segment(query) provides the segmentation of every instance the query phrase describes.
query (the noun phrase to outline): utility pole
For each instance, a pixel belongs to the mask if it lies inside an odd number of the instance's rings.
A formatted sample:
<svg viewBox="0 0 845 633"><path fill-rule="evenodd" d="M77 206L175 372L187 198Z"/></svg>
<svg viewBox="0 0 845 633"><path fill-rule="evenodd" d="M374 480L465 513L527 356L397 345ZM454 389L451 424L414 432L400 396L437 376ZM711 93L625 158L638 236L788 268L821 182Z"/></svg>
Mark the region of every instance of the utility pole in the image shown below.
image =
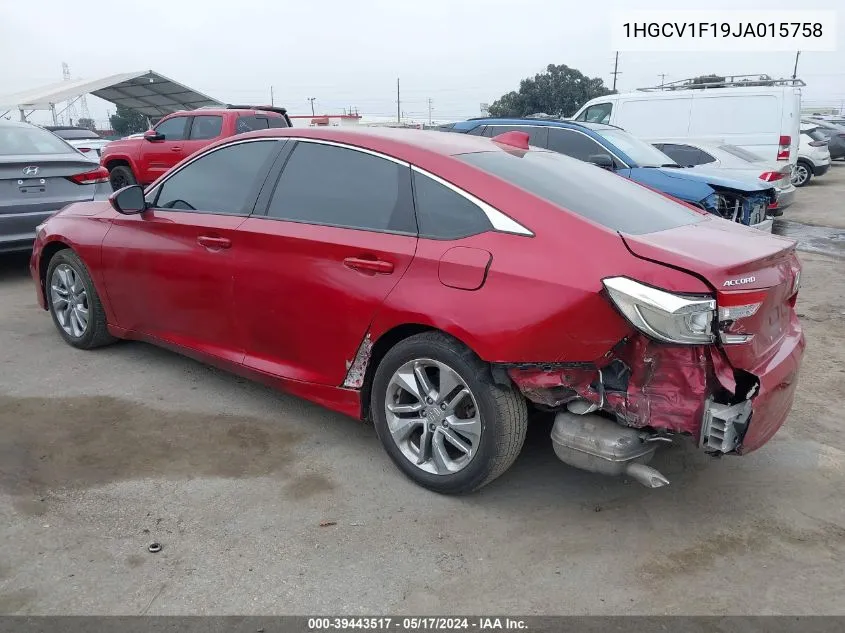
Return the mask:
<svg viewBox="0 0 845 633"><path fill-rule="evenodd" d="M400 99L400 94L399 79L397 76L397 84L396 82L397 90L397 123L401 122Z"/></svg>
<svg viewBox="0 0 845 633"><path fill-rule="evenodd" d="M666 73L660 73L659 75L661 78L661 82L660 86L661 88L663 87L665 83L665 79Z"/></svg>
<svg viewBox="0 0 845 633"><path fill-rule="evenodd" d="M613 75L613 81L612 90L614 91L616 90L617 76L618 74L622 74L618 70L618 64L619 52L617 51L615 55L615 59Z"/></svg>
<svg viewBox="0 0 845 633"><path fill-rule="evenodd" d="M429 124L431 127L432 123L432 98L429 97L427 101L428 101L428 114Z"/></svg>
<svg viewBox="0 0 845 633"><path fill-rule="evenodd" d="M316 98L314 97L310 97L306 99L311 103L312 116L316 115L315 114L314 102Z"/></svg>
<svg viewBox="0 0 845 633"><path fill-rule="evenodd" d="M793 72L792 77L794 79L796 79L797 74L797 70L798 60L800 55L800 51L796 51L796 53Z"/></svg>
<svg viewBox="0 0 845 633"><path fill-rule="evenodd" d="M274 90L272 84L270 87L271 105L272 106L274 106Z"/></svg>

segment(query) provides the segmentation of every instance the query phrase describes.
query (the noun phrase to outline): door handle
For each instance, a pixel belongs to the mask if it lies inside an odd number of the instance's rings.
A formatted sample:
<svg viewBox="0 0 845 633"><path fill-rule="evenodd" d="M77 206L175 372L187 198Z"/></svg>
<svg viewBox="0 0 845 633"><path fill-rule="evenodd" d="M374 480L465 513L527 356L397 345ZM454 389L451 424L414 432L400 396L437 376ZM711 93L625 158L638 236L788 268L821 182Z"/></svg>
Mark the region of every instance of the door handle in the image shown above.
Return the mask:
<svg viewBox="0 0 845 633"><path fill-rule="evenodd" d="M172 148L171 146L171 151L177 152L182 150L182 147L180 146L173 146Z"/></svg>
<svg viewBox="0 0 845 633"><path fill-rule="evenodd" d="M231 247L231 240L227 238L207 236L199 236L197 239L197 243L210 250L216 250L227 249Z"/></svg>
<svg viewBox="0 0 845 633"><path fill-rule="evenodd" d="M348 267L355 270L385 274L389 274L394 271L394 267L393 263L382 260L351 257L343 259L343 264Z"/></svg>

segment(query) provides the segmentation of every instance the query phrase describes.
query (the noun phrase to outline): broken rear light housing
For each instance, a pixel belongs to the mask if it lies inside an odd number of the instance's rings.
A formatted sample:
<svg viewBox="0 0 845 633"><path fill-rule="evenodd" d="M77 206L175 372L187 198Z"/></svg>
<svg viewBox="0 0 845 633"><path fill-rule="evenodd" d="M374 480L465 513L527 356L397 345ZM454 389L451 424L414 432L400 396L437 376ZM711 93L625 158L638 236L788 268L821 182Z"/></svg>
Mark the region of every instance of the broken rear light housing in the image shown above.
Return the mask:
<svg viewBox="0 0 845 633"><path fill-rule="evenodd" d="M73 175L66 178L79 185L101 183L109 182L109 171L104 167L100 166L91 171Z"/></svg>
<svg viewBox="0 0 845 633"><path fill-rule="evenodd" d="M789 135L781 135L779 141L779 146L777 156L777 160L789 160L790 156L790 152L791 138Z"/></svg>
<svg viewBox="0 0 845 633"><path fill-rule="evenodd" d="M604 278L603 283L613 303L622 314L635 328L657 341L679 344L710 344L714 342L713 325L716 314L716 301L708 295L701 296L679 295L647 285L626 277Z"/></svg>

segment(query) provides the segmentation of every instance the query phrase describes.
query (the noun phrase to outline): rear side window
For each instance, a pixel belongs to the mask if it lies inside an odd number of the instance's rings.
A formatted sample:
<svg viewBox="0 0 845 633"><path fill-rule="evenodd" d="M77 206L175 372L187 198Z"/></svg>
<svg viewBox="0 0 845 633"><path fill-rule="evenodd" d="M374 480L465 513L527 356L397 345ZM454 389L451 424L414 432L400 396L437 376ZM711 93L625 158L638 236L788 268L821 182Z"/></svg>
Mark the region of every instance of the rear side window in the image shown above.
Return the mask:
<svg viewBox="0 0 845 633"><path fill-rule="evenodd" d="M281 116L268 116L267 119L269 128L285 128L289 127L285 118Z"/></svg>
<svg viewBox="0 0 845 633"><path fill-rule="evenodd" d="M596 141L585 134L577 131L564 129L552 129L549 134L548 149L584 161L589 161L590 157L599 154L605 154L610 155L610 152ZM614 165L618 161L614 161Z"/></svg>
<svg viewBox="0 0 845 633"><path fill-rule="evenodd" d="M299 142L286 163L268 206L267 216L275 218L300 222L368 230L408 233L416 233L410 182L410 168L389 160L351 149L309 142Z"/></svg>
<svg viewBox="0 0 845 633"><path fill-rule="evenodd" d="M165 120L155 127L155 130L159 133L164 135L166 140L170 141L181 140L185 140L186 127L189 117L181 116Z"/></svg>
<svg viewBox="0 0 845 633"><path fill-rule="evenodd" d="M95 132L84 129L60 129L58 130L52 130L52 132L63 139L74 140L87 140L100 139L101 137L97 134Z"/></svg>
<svg viewBox="0 0 845 633"><path fill-rule="evenodd" d="M222 130L222 116L200 115L202 116L195 116L192 125L189 138L193 140L199 140L212 139L218 137Z"/></svg>
<svg viewBox="0 0 845 633"><path fill-rule="evenodd" d="M269 168L270 157L278 146L275 140L232 144L210 152L192 162L166 180L160 188L154 206L158 208L232 215L248 215L251 209L246 206L259 184L264 179Z"/></svg>
<svg viewBox="0 0 845 633"><path fill-rule="evenodd" d="M689 145L666 143L659 149L681 166L693 166L712 162L716 159L698 148Z"/></svg>
<svg viewBox="0 0 845 633"><path fill-rule="evenodd" d="M702 220L703 216L666 197L599 167L547 151L530 151L522 154L499 151L462 154L458 158L501 179L572 212L615 231L632 234L644 234L696 223Z"/></svg>
<svg viewBox="0 0 845 633"><path fill-rule="evenodd" d="M34 126L6 126L0 125L0 155L47 154L60 154L75 152L70 146L50 132Z"/></svg>
<svg viewBox="0 0 845 633"><path fill-rule="evenodd" d="M415 171L413 177L416 214L420 237L439 239L455 239L470 236L494 229L485 214L476 204L433 179Z"/></svg>
<svg viewBox="0 0 845 633"><path fill-rule="evenodd" d="M529 145L542 148L547 148L549 129L545 126L529 126L507 125L488 125L484 131L483 136L488 137L494 137L500 134L510 131L520 131L529 134Z"/></svg>
<svg viewBox="0 0 845 633"><path fill-rule="evenodd" d="M245 115L237 117L236 128L235 133L238 134L263 129L268 129L269 125L269 117L252 115Z"/></svg>
<svg viewBox="0 0 845 633"><path fill-rule="evenodd" d="M479 136L483 135L486 126L482 125L479 125L465 132L468 133L466 134Z"/></svg>

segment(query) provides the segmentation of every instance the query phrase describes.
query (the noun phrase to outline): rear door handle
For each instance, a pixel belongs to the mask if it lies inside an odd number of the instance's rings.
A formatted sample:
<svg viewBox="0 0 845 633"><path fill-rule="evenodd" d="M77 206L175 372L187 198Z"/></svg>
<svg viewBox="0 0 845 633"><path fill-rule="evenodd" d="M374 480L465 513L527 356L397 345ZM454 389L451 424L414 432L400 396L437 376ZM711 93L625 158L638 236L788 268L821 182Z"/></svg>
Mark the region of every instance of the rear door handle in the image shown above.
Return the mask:
<svg viewBox="0 0 845 633"><path fill-rule="evenodd" d="M227 238L208 236L199 236L197 239L197 243L210 250L216 250L227 249L231 247L231 240Z"/></svg>
<svg viewBox="0 0 845 633"><path fill-rule="evenodd" d="M171 146L171 151L177 152L182 150L182 147L180 146L173 146L172 148Z"/></svg>
<svg viewBox="0 0 845 633"><path fill-rule="evenodd" d="M350 257L343 260L343 264L348 267L355 270L379 273L384 274L389 274L394 271L394 267L393 263L382 260Z"/></svg>

